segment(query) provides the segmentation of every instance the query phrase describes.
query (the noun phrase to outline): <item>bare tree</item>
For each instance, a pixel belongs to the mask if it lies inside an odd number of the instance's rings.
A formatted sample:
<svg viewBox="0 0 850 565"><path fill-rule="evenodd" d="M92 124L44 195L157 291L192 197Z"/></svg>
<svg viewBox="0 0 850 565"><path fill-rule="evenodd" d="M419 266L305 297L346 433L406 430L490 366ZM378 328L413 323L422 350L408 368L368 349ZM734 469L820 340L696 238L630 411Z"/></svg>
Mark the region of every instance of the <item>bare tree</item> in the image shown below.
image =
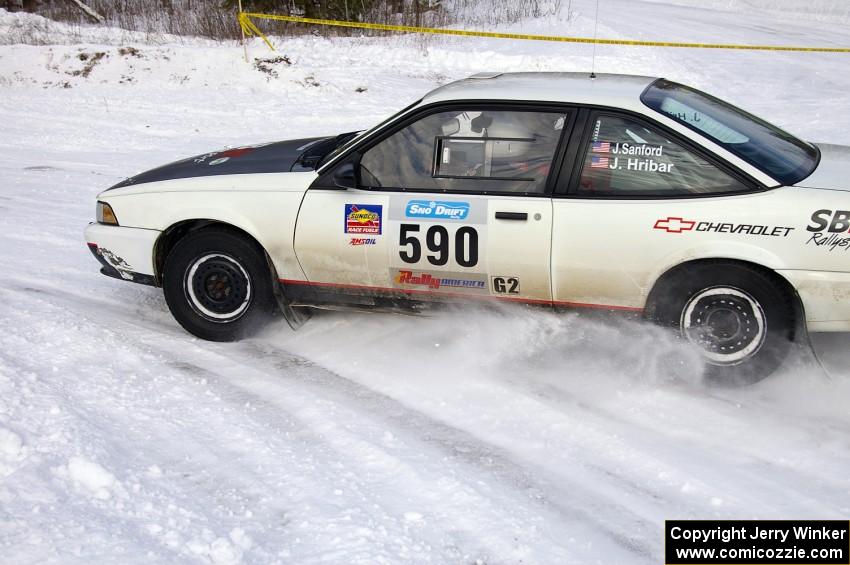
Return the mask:
<svg viewBox="0 0 850 565"><path fill-rule="evenodd" d="M103 16L98 13L86 4L80 0L69 0L73 3L87 16L97 23L104 23L105 20Z"/></svg>

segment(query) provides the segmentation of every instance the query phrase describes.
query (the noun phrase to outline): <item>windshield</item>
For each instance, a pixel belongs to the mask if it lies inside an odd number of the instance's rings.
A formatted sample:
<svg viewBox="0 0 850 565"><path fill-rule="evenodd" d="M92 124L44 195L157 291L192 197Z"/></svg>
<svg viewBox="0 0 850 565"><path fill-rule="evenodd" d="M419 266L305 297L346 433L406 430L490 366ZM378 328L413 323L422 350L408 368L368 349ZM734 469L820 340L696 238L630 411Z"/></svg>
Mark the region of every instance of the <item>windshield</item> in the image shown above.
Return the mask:
<svg viewBox="0 0 850 565"><path fill-rule="evenodd" d="M319 164L319 169L327 164L365 135L367 135L382 128L421 102L421 98L384 120L375 127L357 133L352 137L341 141L331 152L324 156Z"/></svg>
<svg viewBox="0 0 850 565"><path fill-rule="evenodd" d="M648 87L641 97L642 102L652 109L684 125L708 138L785 185L792 185L809 176L817 165L819 155L816 148L769 123L721 100L696 90L661 78Z"/></svg>

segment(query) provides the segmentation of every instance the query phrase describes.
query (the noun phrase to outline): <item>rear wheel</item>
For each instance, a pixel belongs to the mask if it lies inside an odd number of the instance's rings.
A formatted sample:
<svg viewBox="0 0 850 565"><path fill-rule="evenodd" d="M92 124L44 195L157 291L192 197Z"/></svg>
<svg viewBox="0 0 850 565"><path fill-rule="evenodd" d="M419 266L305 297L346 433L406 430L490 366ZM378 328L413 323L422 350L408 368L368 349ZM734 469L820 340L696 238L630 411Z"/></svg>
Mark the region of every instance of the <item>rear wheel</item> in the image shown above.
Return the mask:
<svg viewBox="0 0 850 565"><path fill-rule="evenodd" d="M706 380L713 384L742 385L754 383L766 377L776 370L787 355L794 339L794 311L792 297L769 276L760 270L745 265L733 264L703 264L676 272L663 281L650 301L649 317L660 324L674 328L686 339L700 349L707 362Z"/></svg>
<svg viewBox="0 0 850 565"><path fill-rule="evenodd" d="M253 242L232 231L218 228L210 228L188 234L175 245L166 259L163 271L163 291L170 310L182 327L197 337L213 341L234 341L250 335L262 328L275 312L275 302L270 272L262 250Z"/></svg>

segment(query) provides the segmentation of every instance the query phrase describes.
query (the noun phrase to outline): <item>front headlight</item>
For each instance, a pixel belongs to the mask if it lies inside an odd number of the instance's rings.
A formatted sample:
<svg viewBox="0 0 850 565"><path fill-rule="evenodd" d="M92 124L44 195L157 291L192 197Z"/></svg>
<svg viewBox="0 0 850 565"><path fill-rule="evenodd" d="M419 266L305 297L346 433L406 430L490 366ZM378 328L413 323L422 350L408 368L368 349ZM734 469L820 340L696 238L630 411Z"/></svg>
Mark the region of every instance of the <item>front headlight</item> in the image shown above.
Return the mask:
<svg viewBox="0 0 850 565"><path fill-rule="evenodd" d="M97 222L101 224L118 226L119 224L117 218L109 204L98 200L96 210L96 216Z"/></svg>

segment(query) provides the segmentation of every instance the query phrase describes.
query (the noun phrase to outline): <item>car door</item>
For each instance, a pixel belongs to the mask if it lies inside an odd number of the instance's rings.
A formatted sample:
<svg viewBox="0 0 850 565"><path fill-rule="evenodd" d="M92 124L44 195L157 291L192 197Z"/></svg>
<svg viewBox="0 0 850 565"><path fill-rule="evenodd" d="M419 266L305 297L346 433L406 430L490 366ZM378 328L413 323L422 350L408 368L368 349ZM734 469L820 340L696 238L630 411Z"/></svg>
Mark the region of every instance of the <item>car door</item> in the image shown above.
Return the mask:
<svg viewBox="0 0 850 565"><path fill-rule="evenodd" d="M493 297L532 302L550 302L552 297L550 270L552 215L551 193L563 138L571 126L571 112L562 108L494 106L485 104L457 104L421 111L380 138L353 149L350 157L341 159L337 168L354 167L356 182L346 189L325 181L339 172L328 171L305 194L296 225L295 250L309 284L337 294L406 296L426 300Z"/></svg>
<svg viewBox="0 0 850 565"><path fill-rule="evenodd" d="M778 193L763 188L705 151L644 118L612 111L586 111L586 128L579 146L572 148L577 154L570 182L560 185L553 201L553 297L555 304L641 311L656 276L678 263L705 257L749 258L778 256L795 229L777 217L774 224L767 210L779 210Z"/></svg>

